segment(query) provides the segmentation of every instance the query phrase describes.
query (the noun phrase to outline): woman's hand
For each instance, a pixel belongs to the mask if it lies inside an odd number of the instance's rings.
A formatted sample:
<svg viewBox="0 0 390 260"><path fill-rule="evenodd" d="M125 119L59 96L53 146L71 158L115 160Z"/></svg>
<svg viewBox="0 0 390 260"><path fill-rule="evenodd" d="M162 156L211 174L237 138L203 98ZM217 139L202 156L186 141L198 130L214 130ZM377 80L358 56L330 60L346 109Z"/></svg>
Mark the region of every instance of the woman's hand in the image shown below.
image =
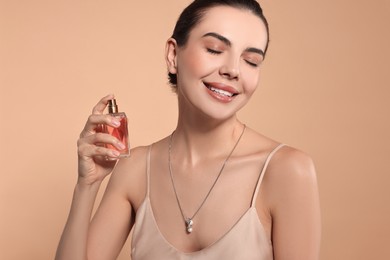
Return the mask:
<svg viewBox="0 0 390 260"><path fill-rule="evenodd" d="M120 122L112 116L103 114L109 100L115 97L112 95L107 95L97 103L88 119L77 143L78 147L78 176L79 174L78 182L89 185L97 182L101 182L105 177L111 173L116 163L119 156L119 152L115 150L106 148L104 144L111 144L119 150L121 150L125 148L124 144L120 142L117 138L104 132L104 126L109 125L113 127L119 127Z"/></svg>

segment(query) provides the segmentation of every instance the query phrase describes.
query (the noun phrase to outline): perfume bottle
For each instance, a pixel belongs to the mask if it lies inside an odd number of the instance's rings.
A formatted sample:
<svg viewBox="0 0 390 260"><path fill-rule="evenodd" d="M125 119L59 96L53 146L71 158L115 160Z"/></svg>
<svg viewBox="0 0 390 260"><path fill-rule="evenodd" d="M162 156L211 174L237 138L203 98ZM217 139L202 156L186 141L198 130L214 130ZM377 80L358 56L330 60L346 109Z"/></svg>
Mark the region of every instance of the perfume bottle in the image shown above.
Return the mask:
<svg viewBox="0 0 390 260"><path fill-rule="evenodd" d="M123 112L118 112L118 107L115 99L113 99L108 101L108 113L112 116L116 118L120 123L120 126L117 128L107 125L105 127L105 132L115 137L120 141L126 146L126 148L122 150L118 150L117 148L110 144L105 145L107 148L116 150L120 152L120 158L124 157L128 157L130 154L130 149L128 133L128 123L126 114Z"/></svg>

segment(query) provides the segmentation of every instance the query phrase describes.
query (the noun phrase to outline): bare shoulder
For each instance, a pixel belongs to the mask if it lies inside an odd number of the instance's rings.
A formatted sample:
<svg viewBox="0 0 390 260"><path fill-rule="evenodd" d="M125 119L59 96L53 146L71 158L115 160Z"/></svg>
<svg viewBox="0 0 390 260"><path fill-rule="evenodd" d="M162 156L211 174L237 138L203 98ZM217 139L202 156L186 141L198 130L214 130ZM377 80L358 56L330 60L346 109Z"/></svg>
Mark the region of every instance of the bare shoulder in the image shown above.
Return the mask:
<svg viewBox="0 0 390 260"><path fill-rule="evenodd" d="M116 169L123 167L130 171L136 170L141 167L144 167L146 163L147 154L150 146L140 146L132 149L131 148L130 156L119 160Z"/></svg>
<svg viewBox="0 0 390 260"><path fill-rule="evenodd" d="M320 243L321 231L320 203L319 198L317 180L314 164L312 158L307 154L297 149L288 146L284 146L276 152L271 161L264 177L263 187L264 201L272 220L272 236L275 257L279 259L318 259Z"/></svg>
<svg viewBox="0 0 390 260"><path fill-rule="evenodd" d="M261 154L265 157L273 151L275 151L269 163L266 173L265 178L273 181L294 180L298 180L302 178L311 178L315 177L315 170L312 158L306 153L296 148L286 145L281 145L281 143L263 135L249 128L247 132L247 137L245 141L245 147L247 147L245 153L250 154ZM275 150L278 146L281 146L279 149Z"/></svg>
<svg viewBox="0 0 390 260"><path fill-rule="evenodd" d="M283 174L288 175L284 177L298 178L307 177L314 174L314 164L312 158L306 153L302 151L292 147L285 145L280 148L278 152L274 156L270 164L270 171L276 171L275 175L276 174Z"/></svg>
<svg viewBox="0 0 390 260"><path fill-rule="evenodd" d="M264 180L264 190L267 194L270 209L276 209L281 205L285 206L288 201L295 205L297 203L306 196L317 196L318 190L316 173L314 163L311 157L306 153L298 149L286 145L279 149L274 155L269 164Z"/></svg>
<svg viewBox="0 0 390 260"><path fill-rule="evenodd" d="M125 197L128 199L136 210L142 202L146 193L146 171L147 157L149 149L149 146L141 146L132 149L129 157L120 159L117 164L113 172L109 182L108 189L114 189L118 192L122 192Z"/></svg>
<svg viewBox="0 0 390 260"><path fill-rule="evenodd" d="M260 189L256 203L260 219L268 233L273 245L275 259L318 259L318 255L320 244L321 228L319 196L318 192L316 172L312 158L306 153L298 149L285 145L276 150L274 149L280 146L280 142L275 141L252 130L250 130L245 141L245 149L244 154L248 154L249 157L260 158L263 166L266 158L270 158L268 166L265 170Z"/></svg>
<svg viewBox="0 0 390 260"><path fill-rule="evenodd" d="M275 154L272 159L269 168L278 167L288 167L286 168L295 167L293 168L300 167L309 167L309 168L313 166L313 161L309 155L302 151L287 145L283 145ZM247 127L244 143L246 148L245 153L261 153L268 154L277 147L282 144L281 143L268 137L261 134L251 128Z"/></svg>
<svg viewBox="0 0 390 260"><path fill-rule="evenodd" d="M130 178L135 177L138 175L145 169L148 150L148 146L141 146L132 149L129 157L120 159L117 164L114 170L112 178L116 178L120 179L125 178Z"/></svg>

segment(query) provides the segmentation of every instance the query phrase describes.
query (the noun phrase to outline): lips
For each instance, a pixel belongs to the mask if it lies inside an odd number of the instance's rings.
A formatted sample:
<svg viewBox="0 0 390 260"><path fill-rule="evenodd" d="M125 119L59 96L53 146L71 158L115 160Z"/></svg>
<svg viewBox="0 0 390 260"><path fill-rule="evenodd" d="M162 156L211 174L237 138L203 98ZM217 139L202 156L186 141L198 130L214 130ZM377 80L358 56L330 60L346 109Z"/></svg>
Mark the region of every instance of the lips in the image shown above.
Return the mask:
<svg viewBox="0 0 390 260"><path fill-rule="evenodd" d="M208 82L204 82L209 94L213 97L220 101L225 102L230 102L233 98L239 94L239 92L234 88L230 86L220 83Z"/></svg>

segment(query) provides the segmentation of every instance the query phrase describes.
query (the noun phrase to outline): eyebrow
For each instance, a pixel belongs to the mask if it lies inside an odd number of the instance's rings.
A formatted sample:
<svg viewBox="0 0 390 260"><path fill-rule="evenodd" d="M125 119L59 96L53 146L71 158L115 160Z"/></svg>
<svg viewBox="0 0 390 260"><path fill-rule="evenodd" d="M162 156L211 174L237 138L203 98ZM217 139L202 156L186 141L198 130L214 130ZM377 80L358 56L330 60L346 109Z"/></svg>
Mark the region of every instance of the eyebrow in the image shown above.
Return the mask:
<svg viewBox="0 0 390 260"><path fill-rule="evenodd" d="M230 40L223 36L217 33L213 32L209 32L202 36L205 37L213 37L221 41L225 44L230 47L232 44ZM247 52L251 52L256 53L264 57L264 51L260 49L252 47L250 47L244 50Z"/></svg>

